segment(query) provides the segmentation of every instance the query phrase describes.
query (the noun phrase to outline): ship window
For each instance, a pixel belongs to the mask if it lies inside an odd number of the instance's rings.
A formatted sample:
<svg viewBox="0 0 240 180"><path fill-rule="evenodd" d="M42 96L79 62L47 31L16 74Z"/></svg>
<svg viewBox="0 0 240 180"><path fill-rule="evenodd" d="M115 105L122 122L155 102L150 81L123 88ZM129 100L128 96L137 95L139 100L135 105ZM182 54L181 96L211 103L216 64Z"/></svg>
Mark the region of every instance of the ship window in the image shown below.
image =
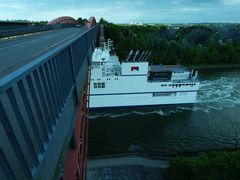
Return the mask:
<svg viewBox="0 0 240 180"><path fill-rule="evenodd" d="M101 88L101 83L97 83L97 88Z"/></svg>
<svg viewBox="0 0 240 180"><path fill-rule="evenodd" d="M105 83L101 83L101 88L105 88Z"/></svg>
<svg viewBox="0 0 240 180"><path fill-rule="evenodd" d="M105 83L94 83L94 88L105 88Z"/></svg>

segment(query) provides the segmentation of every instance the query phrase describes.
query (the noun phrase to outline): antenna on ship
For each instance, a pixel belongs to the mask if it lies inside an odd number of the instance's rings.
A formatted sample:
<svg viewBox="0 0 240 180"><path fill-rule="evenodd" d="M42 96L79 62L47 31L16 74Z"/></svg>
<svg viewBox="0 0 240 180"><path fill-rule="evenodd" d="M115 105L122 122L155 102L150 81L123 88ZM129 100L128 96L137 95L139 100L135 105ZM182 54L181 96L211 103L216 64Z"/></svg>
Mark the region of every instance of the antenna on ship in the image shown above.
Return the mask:
<svg viewBox="0 0 240 180"><path fill-rule="evenodd" d="M112 49L113 45L113 41L110 39L108 39L107 43L107 47L110 51Z"/></svg>
<svg viewBox="0 0 240 180"><path fill-rule="evenodd" d="M142 52L139 51L139 52L136 58L136 61L140 61L141 55L142 57Z"/></svg>
<svg viewBox="0 0 240 180"><path fill-rule="evenodd" d="M100 35L99 40L99 44L102 48L104 46L105 38L104 33L105 35L104 29L104 25L101 25L100 28Z"/></svg>
<svg viewBox="0 0 240 180"><path fill-rule="evenodd" d="M145 51L143 51L140 56L138 60L138 61L142 61L141 60L143 57L145 53Z"/></svg>
<svg viewBox="0 0 240 180"><path fill-rule="evenodd" d="M108 42L104 41L106 42L102 42L102 50L106 50L108 47Z"/></svg>
<svg viewBox="0 0 240 180"><path fill-rule="evenodd" d="M149 51L149 52L145 58L144 60L143 58L143 61L147 61L147 60L151 54L152 52L153 51Z"/></svg>
<svg viewBox="0 0 240 180"><path fill-rule="evenodd" d="M134 50L131 56L130 55L129 61L133 61L133 59L135 55Z"/></svg>
<svg viewBox="0 0 240 180"><path fill-rule="evenodd" d="M138 54L139 54L139 50L137 50L133 58L133 61L135 61Z"/></svg>
<svg viewBox="0 0 240 180"><path fill-rule="evenodd" d="M133 51L132 49L129 53L127 59L126 57L126 61L129 61L131 56L132 56L133 52Z"/></svg>
<svg viewBox="0 0 240 180"><path fill-rule="evenodd" d="M196 70L193 78L195 81L198 77L198 71Z"/></svg>
<svg viewBox="0 0 240 180"><path fill-rule="evenodd" d="M145 58L149 51L145 51L145 52L140 60L140 61L144 61Z"/></svg>

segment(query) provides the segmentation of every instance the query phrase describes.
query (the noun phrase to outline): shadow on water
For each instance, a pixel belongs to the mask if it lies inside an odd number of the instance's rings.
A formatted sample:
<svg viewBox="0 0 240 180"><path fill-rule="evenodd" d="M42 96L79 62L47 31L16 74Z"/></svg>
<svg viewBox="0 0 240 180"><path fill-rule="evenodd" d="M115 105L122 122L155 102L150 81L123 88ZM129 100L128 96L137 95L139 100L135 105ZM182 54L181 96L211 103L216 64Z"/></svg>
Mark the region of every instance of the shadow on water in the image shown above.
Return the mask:
<svg viewBox="0 0 240 180"><path fill-rule="evenodd" d="M203 150L232 148L235 146L237 138L240 136L240 85L240 70L225 71L200 71L201 85L197 99L197 103L193 106L184 106L131 109L115 110L104 112L95 112L90 114L89 139L89 156L107 155L127 153L139 153L157 156L163 156L189 152L194 152Z"/></svg>

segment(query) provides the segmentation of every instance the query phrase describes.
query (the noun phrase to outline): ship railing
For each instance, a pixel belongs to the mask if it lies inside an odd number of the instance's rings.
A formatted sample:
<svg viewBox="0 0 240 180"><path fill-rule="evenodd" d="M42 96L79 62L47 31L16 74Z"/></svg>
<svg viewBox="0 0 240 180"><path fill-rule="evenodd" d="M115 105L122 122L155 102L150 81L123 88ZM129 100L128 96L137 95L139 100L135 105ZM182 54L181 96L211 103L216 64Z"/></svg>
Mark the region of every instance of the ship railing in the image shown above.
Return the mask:
<svg viewBox="0 0 240 180"><path fill-rule="evenodd" d="M158 82L171 82L171 80L148 80L147 82L151 83Z"/></svg>

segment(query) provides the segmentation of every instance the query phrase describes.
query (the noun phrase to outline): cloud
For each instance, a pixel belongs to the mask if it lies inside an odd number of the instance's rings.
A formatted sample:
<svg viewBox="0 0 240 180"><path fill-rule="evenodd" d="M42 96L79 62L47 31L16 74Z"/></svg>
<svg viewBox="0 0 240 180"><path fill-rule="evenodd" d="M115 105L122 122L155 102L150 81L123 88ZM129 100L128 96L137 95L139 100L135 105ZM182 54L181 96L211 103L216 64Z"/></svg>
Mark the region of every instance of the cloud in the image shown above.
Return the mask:
<svg viewBox="0 0 240 180"><path fill-rule="evenodd" d="M240 5L240 1L238 0L219 0L225 5Z"/></svg>
<svg viewBox="0 0 240 180"><path fill-rule="evenodd" d="M190 5L217 5L221 3L221 0L174 0L170 2L174 4Z"/></svg>
<svg viewBox="0 0 240 180"><path fill-rule="evenodd" d="M206 22L221 21L236 22L240 16L239 6L240 4L240 0L130 0L97 0L93 1L77 0L50 0L33 1L31 0L8 0L10 1L0 0L0 17L3 19L17 19L40 20L51 20L59 16L68 15L76 18L81 17L87 18L91 16L96 16L98 20L101 16L108 20L116 23L141 22L177 22L175 23L184 22Z"/></svg>
<svg viewBox="0 0 240 180"><path fill-rule="evenodd" d="M18 10L27 10L27 5L23 3L19 2L12 2L4 1L0 1L0 6L1 10L7 9Z"/></svg>

